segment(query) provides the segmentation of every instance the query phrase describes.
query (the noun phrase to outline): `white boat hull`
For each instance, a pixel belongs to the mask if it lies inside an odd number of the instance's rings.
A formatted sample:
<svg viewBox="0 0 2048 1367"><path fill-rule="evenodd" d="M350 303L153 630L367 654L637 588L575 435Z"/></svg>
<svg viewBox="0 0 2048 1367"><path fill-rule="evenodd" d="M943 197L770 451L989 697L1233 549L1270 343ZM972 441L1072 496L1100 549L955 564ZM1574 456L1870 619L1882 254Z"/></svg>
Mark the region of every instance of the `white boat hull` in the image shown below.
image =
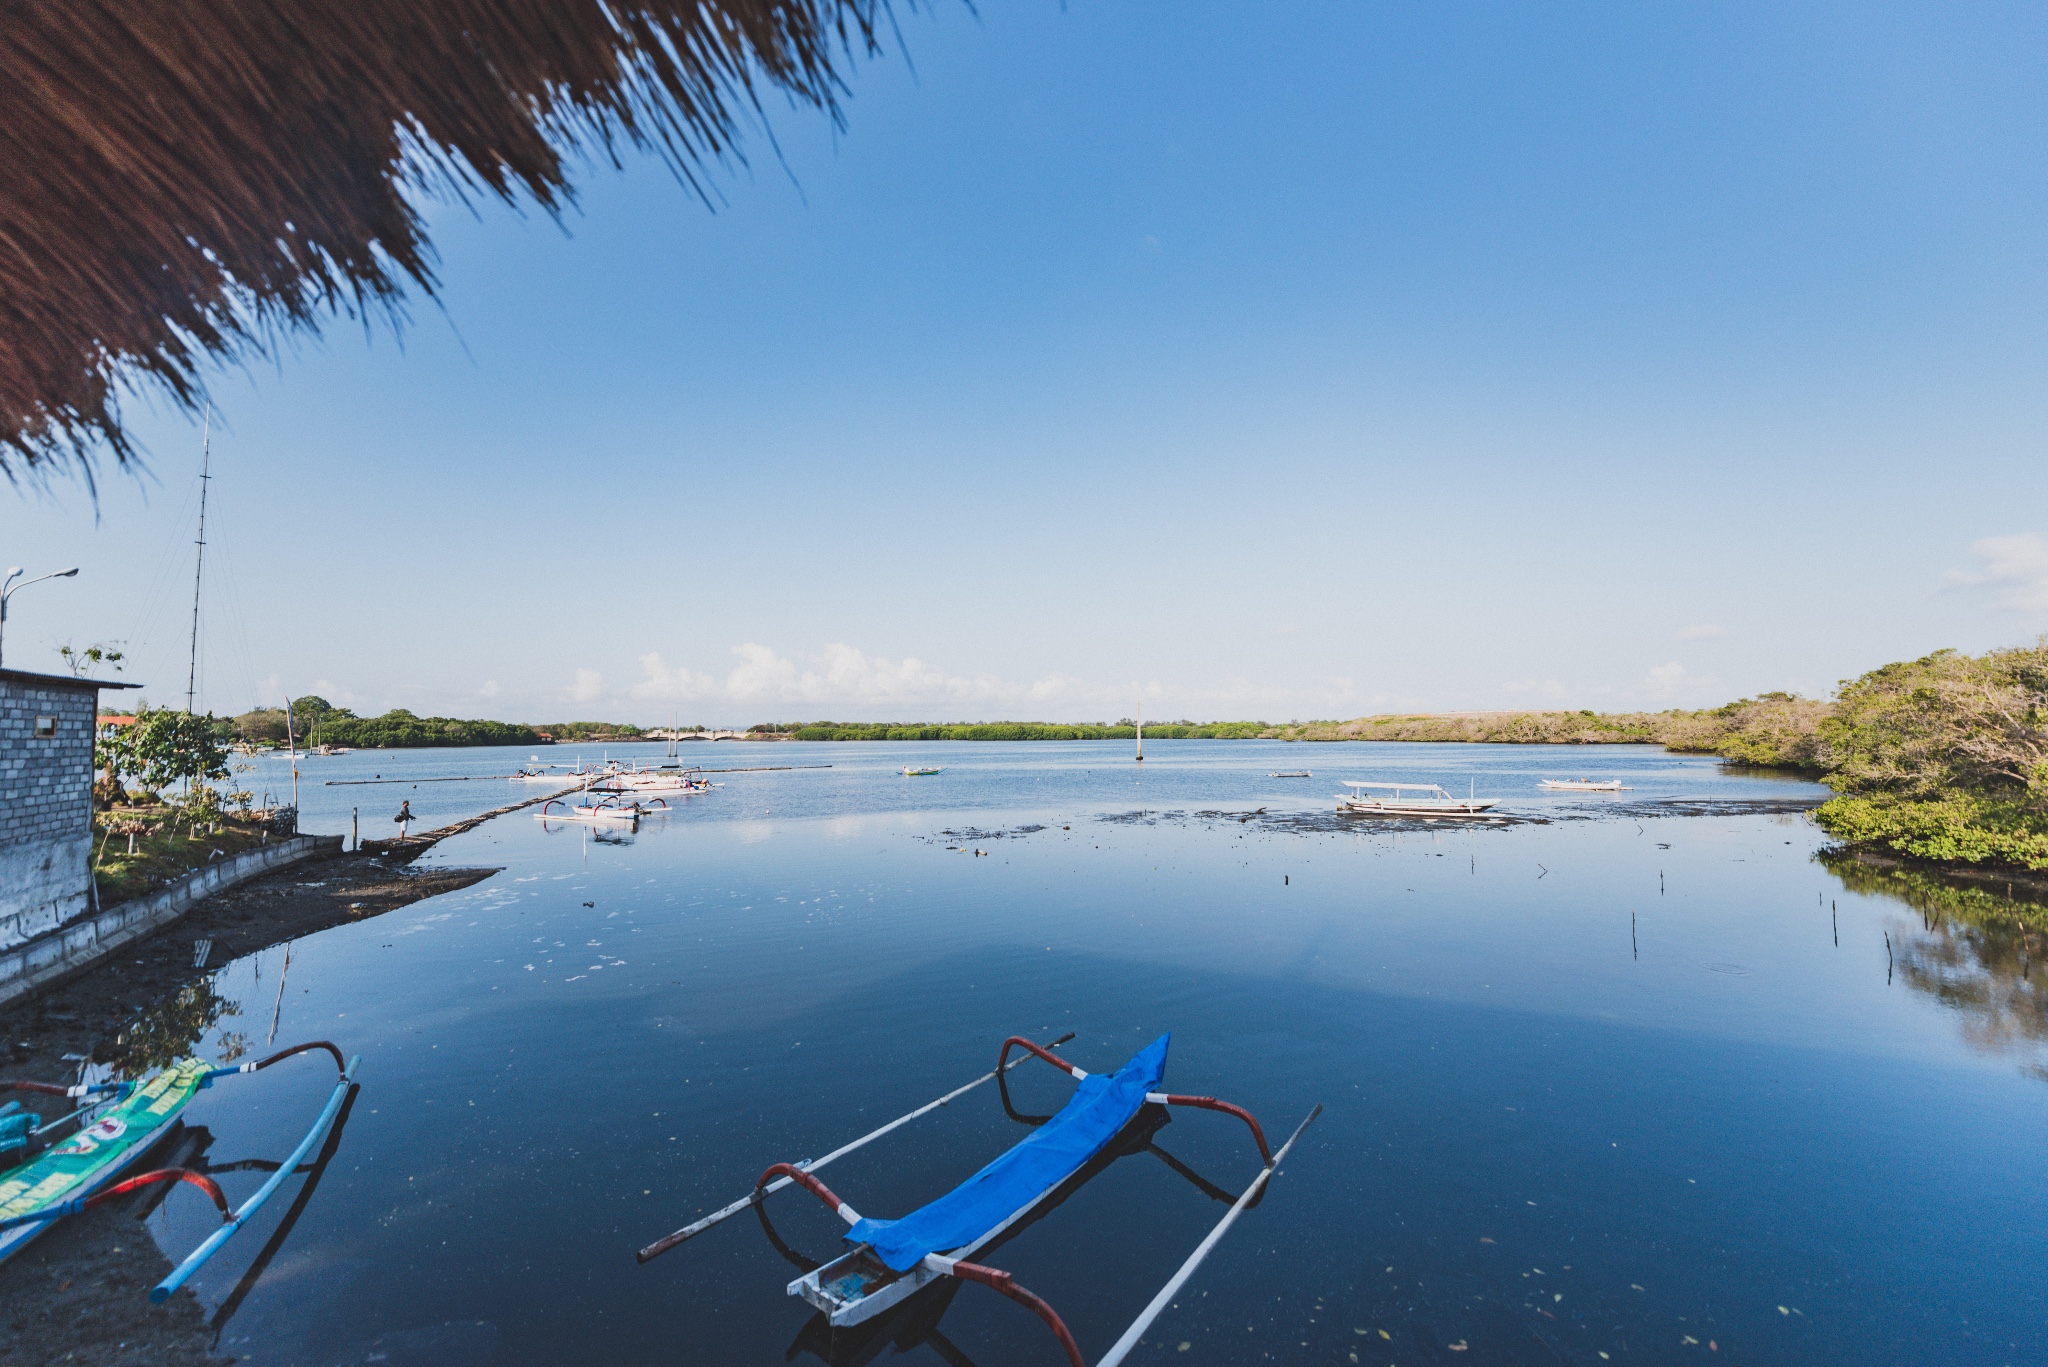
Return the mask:
<svg viewBox="0 0 2048 1367"><path fill-rule="evenodd" d="M593 792L610 793L650 793L687 795L711 791L710 783L690 783L675 779L657 777L652 779L621 778L608 780L592 788Z"/></svg>
<svg viewBox="0 0 2048 1367"><path fill-rule="evenodd" d="M635 824L643 817L656 814L661 809L647 810L637 806L611 807L576 806L565 810L544 811L535 818L541 821L567 821L597 824Z"/></svg>
<svg viewBox="0 0 2048 1367"><path fill-rule="evenodd" d="M1382 800L1339 797L1338 811L1376 815L1410 817L1443 817L1458 818L1482 816L1497 803L1493 800Z"/></svg>

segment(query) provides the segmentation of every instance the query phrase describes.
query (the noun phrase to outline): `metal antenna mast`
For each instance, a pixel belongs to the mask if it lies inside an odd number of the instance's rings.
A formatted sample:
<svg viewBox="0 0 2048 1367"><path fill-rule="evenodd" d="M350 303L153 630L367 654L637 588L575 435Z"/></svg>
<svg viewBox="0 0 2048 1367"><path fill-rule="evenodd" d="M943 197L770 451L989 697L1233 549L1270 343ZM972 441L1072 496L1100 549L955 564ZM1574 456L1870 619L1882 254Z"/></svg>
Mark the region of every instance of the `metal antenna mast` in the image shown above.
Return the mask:
<svg viewBox="0 0 2048 1367"><path fill-rule="evenodd" d="M202 455L202 482L196 557L194 599L192 618L190 659L188 669L187 713L192 715L196 688L197 643L200 613L200 594L205 542L204 530L208 487L210 480L210 401L206 407L203 422Z"/></svg>

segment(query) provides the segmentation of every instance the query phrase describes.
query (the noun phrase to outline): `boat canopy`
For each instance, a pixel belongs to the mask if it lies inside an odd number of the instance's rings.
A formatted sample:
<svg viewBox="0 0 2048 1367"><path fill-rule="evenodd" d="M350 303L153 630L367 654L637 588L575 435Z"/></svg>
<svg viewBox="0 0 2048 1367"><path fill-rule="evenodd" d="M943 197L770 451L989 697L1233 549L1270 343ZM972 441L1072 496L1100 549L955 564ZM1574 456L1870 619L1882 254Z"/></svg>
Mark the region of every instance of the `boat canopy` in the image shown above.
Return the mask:
<svg viewBox="0 0 2048 1367"><path fill-rule="evenodd" d="M1346 786L1356 789L1367 788L1390 789L1397 793L1404 790L1411 791L1432 792L1448 797L1448 793L1438 784L1412 784L1354 781L1344 781Z"/></svg>
<svg viewBox="0 0 2048 1367"><path fill-rule="evenodd" d="M949 1193L898 1220L861 1219L845 1234L849 1243L867 1243L894 1272L908 1271L928 1254L965 1247L987 1235L1080 1168L1135 1116L1162 1078L1170 1037L1164 1034L1133 1057L1114 1075L1090 1074L1082 1078L1073 1096L1055 1116Z"/></svg>

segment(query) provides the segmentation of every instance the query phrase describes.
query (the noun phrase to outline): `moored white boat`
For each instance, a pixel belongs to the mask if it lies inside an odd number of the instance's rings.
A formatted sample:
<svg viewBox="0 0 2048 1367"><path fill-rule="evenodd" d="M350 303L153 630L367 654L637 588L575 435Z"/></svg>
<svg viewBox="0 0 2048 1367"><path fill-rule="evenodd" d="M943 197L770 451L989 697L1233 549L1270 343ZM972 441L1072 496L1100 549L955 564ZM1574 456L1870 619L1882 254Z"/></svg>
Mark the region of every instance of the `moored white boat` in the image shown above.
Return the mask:
<svg viewBox="0 0 2048 1367"><path fill-rule="evenodd" d="M702 776L702 770L693 768L680 772L651 770L623 771L609 775L593 786L591 791L613 793L654 793L688 795L709 792L714 785Z"/></svg>
<svg viewBox="0 0 2048 1367"><path fill-rule="evenodd" d="M1583 778L1574 780L1543 780L1538 786L1544 789L1558 791L1589 791L1612 792L1629 791L1618 778L1609 780L1592 780Z"/></svg>
<svg viewBox="0 0 2048 1367"><path fill-rule="evenodd" d="M1354 791L1337 797L1338 811L1391 816L1434 817L1474 817L1483 815L1497 803L1495 799L1455 798L1439 785L1345 781L1345 785ZM1375 797L1361 790L1389 790L1389 797ZM1409 793L1422 794L1410 798Z"/></svg>

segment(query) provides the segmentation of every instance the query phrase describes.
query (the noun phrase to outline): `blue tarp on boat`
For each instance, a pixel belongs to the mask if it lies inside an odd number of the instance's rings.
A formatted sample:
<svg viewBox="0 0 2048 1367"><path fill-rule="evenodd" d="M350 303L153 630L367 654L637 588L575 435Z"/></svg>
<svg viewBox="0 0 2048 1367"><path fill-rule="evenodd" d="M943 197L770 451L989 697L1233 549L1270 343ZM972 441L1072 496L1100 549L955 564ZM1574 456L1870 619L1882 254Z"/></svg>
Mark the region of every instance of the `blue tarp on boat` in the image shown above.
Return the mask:
<svg viewBox="0 0 2048 1367"><path fill-rule="evenodd" d="M1081 1080L1066 1106L1032 1134L944 1196L898 1220L861 1219L845 1235L850 1243L869 1243L892 1271L907 1271L928 1254L967 1246L1083 1166L1138 1112L1163 1075L1170 1035L1161 1035L1113 1075L1092 1074Z"/></svg>

